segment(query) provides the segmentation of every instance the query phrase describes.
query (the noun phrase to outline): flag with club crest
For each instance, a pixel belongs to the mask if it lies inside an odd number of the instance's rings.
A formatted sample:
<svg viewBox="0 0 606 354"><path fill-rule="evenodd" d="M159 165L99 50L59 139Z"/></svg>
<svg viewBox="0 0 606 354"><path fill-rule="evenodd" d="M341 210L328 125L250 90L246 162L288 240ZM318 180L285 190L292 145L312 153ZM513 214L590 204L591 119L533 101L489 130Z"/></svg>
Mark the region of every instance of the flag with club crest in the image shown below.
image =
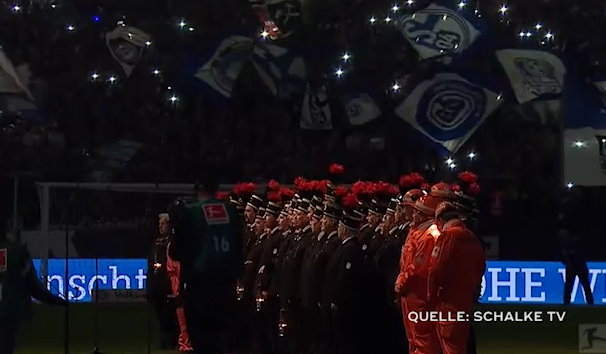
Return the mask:
<svg viewBox="0 0 606 354"><path fill-rule="evenodd" d="M106 33L106 44L111 55L120 65L123 69L126 75L130 76L140 58L142 57L144 49L151 40L150 36L138 28L127 26L120 24L113 30Z"/></svg>
<svg viewBox="0 0 606 354"><path fill-rule="evenodd" d="M302 57L296 54L289 48L264 41L255 44L252 52L251 59L257 73L272 94L282 99L286 99L297 93L304 93L306 81L306 66Z"/></svg>
<svg viewBox="0 0 606 354"><path fill-rule="evenodd" d="M456 152L485 120L502 102L500 95L475 79L469 78L453 73L438 73L433 78L424 80L418 84L396 109L395 114L437 146L442 151Z"/></svg>
<svg viewBox="0 0 606 354"><path fill-rule="evenodd" d="M511 49L505 49L496 51L497 59L503 67L518 101L521 104L537 99L547 99L557 97L562 93L566 69L562 60L555 55L545 51L533 50Z"/></svg>
<svg viewBox="0 0 606 354"><path fill-rule="evenodd" d="M565 183L570 183L581 186L606 186L606 110L603 106L597 90L578 76L572 67L568 67L562 98L562 112L564 116L564 135L563 146L564 154L563 159Z"/></svg>
<svg viewBox="0 0 606 354"><path fill-rule="evenodd" d="M606 107L606 81L605 81L599 80L601 81L594 81L593 83L600 93L600 100L601 100L604 107Z"/></svg>
<svg viewBox="0 0 606 354"><path fill-rule="evenodd" d="M310 130L329 130L333 128L332 121L332 114L329 102L328 89L326 85L322 85L317 87L311 87L309 84L303 100L301 111L300 128Z"/></svg>
<svg viewBox="0 0 606 354"><path fill-rule="evenodd" d="M371 96L365 93L357 94L348 95L342 98L346 113L349 119L349 123L354 126L358 126L366 124L375 120L381 115L381 111Z"/></svg>
<svg viewBox="0 0 606 354"><path fill-rule="evenodd" d="M236 35L232 35L221 40L212 54L206 59L201 62L203 63L196 71L194 76L206 84L221 95L227 98L231 98L233 87L245 64L250 58L253 46L253 40L248 37Z"/></svg>
<svg viewBox="0 0 606 354"><path fill-rule="evenodd" d="M22 85L26 91L20 91L22 93L1 95L0 98L0 109L4 110L9 113L18 115L19 117L40 122L42 120L42 116L35 103L36 94L41 92L38 90L29 90L31 83L31 73L28 64L24 63L15 68L15 72L19 81L19 85ZM41 83L36 80L37 85ZM33 89L38 86L33 85Z"/></svg>
<svg viewBox="0 0 606 354"><path fill-rule="evenodd" d="M396 19L395 24L402 34L423 59L460 55L473 45L484 31L483 21L471 10L464 7L459 7L460 1L448 0L446 1L436 1L425 8L414 13L405 14Z"/></svg>

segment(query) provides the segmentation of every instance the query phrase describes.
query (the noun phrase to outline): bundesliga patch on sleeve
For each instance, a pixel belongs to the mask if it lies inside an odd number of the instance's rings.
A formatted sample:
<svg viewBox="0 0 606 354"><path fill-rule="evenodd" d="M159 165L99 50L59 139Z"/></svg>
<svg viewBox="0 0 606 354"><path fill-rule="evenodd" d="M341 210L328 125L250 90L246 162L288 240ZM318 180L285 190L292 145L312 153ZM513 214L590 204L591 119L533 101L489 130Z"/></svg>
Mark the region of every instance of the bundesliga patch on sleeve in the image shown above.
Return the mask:
<svg viewBox="0 0 606 354"><path fill-rule="evenodd" d="M7 269L7 249L0 249L0 272L5 272Z"/></svg>
<svg viewBox="0 0 606 354"><path fill-rule="evenodd" d="M214 204L206 204L202 206L203 210L205 219L208 225L214 225L227 224L230 222L228 213L226 209L224 204L220 203Z"/></svg>

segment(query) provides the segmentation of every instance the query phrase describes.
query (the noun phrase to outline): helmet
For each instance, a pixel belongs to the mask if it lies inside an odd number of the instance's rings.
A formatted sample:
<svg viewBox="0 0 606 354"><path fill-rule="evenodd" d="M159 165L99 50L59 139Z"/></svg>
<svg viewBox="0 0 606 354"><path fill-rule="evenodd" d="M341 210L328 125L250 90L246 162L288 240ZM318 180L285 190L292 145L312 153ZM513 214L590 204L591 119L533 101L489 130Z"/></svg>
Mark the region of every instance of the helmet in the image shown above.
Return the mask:
<svg viewBox="0 0 606 354"><path fill-rule="evenodd" d="M456 198L456 196L450 184L444 182L440 182L432 186L429 194L433 197L441 198L444 200L452 200Z"/></svg>
<svg viewBox="0 0 606 354"><path fill-rule="evenodd" d="M437 218L441 216L443 214L447 212L454 211L458 208L452 203L447 201L445 201L438 204L435 210L435 217Z"/></svg>
<svg viewBox="0 0 606 354"><path fill-rule="evenodd" d="M439 198L433 197L430 195L426 195L417 200L413 205L416 210L428 216L433 217L436 211L436 208L443 200Z"/></svg>
<svg viewBox="0 0 606 354"><path fill-rule="evenodd" d="M405 204L410 205L414 204L417 200L424 196L426 194L420 189L413 189L406 192L403 197L402 203Z"/></svg>

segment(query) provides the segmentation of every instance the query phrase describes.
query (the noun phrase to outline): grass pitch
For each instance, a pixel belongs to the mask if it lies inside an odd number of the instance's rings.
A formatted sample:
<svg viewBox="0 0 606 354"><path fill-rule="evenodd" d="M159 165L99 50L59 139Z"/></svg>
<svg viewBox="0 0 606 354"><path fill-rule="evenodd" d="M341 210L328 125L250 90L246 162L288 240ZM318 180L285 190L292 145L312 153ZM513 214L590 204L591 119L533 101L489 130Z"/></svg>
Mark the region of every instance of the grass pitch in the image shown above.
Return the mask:
<svg viewBox="0 0 606 354"><path fill-rule="evenodd" d="M479 305L478 311L542 311L544 322L484 322L475 324L478 341L479 354L570 354L579 352L578 337L578 324L595 323L606 323L606 307L566 306L539 306ZM98 344L100 352L108 354L140 354L148 353L148 346L151 353L172 353L158 351L157 326L153 312L144 304L101 304L99 310ZM17 353L28 354L64 354L65 310L43 306L36 306L33 321L22 324ZM90 304L76 304L69 307L69 344L70 354L91 354L95 344L94 306ZM548 322L546 311L567 311L563 322Z"/></svg>

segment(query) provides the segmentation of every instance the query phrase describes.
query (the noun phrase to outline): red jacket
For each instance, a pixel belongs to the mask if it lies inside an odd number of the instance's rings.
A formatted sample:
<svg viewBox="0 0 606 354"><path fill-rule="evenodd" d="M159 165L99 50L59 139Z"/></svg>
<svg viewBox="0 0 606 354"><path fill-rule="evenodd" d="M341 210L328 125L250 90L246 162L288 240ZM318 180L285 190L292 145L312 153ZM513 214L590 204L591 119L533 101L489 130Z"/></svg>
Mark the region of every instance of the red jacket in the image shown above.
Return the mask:
<svg viewBox="0 0 606 354"><path fill-rule="evenodd" d="M460 310L470 310L478 295L486 265L484 250L480 240L459 220L451 220L444 225L440 234L437 238L430 256L427 284L427 295L430 299L449 304Z"/></svg>

